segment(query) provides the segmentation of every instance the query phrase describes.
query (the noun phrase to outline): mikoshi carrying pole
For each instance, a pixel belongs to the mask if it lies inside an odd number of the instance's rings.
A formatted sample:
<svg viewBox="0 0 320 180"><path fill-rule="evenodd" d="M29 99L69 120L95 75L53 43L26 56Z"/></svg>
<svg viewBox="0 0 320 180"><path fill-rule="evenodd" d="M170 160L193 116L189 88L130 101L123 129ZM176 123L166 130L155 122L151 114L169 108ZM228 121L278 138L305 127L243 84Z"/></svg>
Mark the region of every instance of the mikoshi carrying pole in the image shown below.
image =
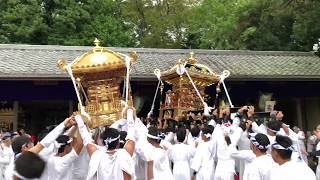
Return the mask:
<svg viewBox="0 0 320 180"><path fill-rule="evenodd" d="M161 73L160 69L156 69L155 68L154 73L156 76L158 80L158 83L154 96L151 108L148 114L148 118L149 116L150 118L153 113L155 101L157 96L158 92L161 82Z"/></svg>

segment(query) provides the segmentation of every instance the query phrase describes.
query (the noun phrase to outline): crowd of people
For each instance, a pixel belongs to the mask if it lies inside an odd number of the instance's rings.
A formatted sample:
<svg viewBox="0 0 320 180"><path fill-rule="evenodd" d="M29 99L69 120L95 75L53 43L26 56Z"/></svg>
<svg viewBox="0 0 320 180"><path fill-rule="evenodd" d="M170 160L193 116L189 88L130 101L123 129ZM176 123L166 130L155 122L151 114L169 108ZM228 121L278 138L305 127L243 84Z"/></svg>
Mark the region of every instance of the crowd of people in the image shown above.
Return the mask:
<svg viewBox="0 0 320 180"><path fill-rule="evenodd" d="M254 106L244 106L232 114L228 107L215 111L211 115L190 113L184 117L180 117L176 120L170 119L159 119L155 120L149 117L145 119L139 119L136 115L134 108L128 107L124 110L123 119L118 120L110 126L89 129L86 124L90 121L90 116L76 112L56 126L52 126L39 136L35 143L29 135L22 133L1 133L0 160L0 179L7 180L91 180L96 179L100 180L111 179L127 180L131 179L142 180L195 180L299 180L303 179L310 180L320 180L320 164L314 172L308 165L312 157L320 157L320 143L317 143L320 138L320 125L316 127L312 133L307 133L308 139L298 127L291 128L282 121L284 114L280 111L272 111L268 119L262 122L255 119ZM305 143L307 138L307 148Z"/></svg>

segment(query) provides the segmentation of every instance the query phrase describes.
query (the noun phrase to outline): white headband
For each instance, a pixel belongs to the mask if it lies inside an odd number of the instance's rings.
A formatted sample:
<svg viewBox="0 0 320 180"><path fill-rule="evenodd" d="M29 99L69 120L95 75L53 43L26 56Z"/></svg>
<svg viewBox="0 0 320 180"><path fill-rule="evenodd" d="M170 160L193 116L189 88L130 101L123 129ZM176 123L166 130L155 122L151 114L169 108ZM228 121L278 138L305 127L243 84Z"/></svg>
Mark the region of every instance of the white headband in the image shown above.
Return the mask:
<svg viewBox="0 0 320 180"><path fill-rule="evenodd" d="M113 142L119 139L120 137L120 135L119 135L115 138L108 138L104 140L105 144L105 145L107 148L108 150L108 145Z"/></svg>
<svg viewBox="0 0 320 180"><path fill-rule="evenodd" d="M71 138L66 142L64 143L60 143L56 141L54 141L54 147L57 149L59 149L61 146L70 144L72 142L73 138L69 137Z"/></svg>
<svg viewBox="0 0 320 180"><path fill-rule="evenodd" d="M259 149L265 150L269 148L270 146L270 144L266 145L266 146L259 144L259 143L256 139L255 137L256 133L251 133L248 135L252 136L250 138L250 142L254 145Z"/></svg>
<svg viewBox="0 0 320 180"><path fill-rule="evenodd" d="M276 134L279 132L270 128L268 128L269 130Z"/></svg>
<svg viewBox="0 0 320 180"><path fill-rule="evenodd" d="M156 136L152 135L148 133L147 136L148 137L152 139L154 139L158 140L163 139L160 137L164 135L164 133L161 133Z"/></svg>
<svg viewBox="0 0 320 180"><path fill-rule="evenodd" d="M276 143L272 144L272 148L280 150L282 150L295 151L294 147L292 145L286 148L279 144L280 143L274 142Z"/></svg>
<svg viewBox="0 0 320 180"><path fill-rule="evenodd" d="M205 133L207 134L202 134L207 138L211 138L213 136L209 133Z"/></svg>

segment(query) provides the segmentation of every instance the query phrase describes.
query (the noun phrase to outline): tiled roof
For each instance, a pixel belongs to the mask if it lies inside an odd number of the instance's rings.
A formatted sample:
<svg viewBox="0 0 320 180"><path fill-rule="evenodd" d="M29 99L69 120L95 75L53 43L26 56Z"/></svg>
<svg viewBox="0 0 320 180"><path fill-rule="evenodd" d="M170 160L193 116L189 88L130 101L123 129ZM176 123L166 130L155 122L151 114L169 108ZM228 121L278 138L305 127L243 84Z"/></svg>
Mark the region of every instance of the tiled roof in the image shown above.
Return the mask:
<svg viewBox="0 0 320 180"><path fill-rule="evenodd" d="M163 71L168 69L177 62L178 59L184 59L188 57L190 51L195 52L195 56L198 60L198 62L209 66L215 72L220 73L224 70L228 70L232 73L229 79L234 80L320 80L320 58L316 56L311 52L247 51L215 50L192 50L170 49L129 48L108 48L111 50L127 54L133 50L137 52L139 57L133 68L133 78L147 80L156 80L153 72L156 67ZM66 79L68 78L66 73L57 68L56 64L59 59L64 58L69 62L91 49L93 47L68 46L34 45L0 44L0 79Z"/></svg>

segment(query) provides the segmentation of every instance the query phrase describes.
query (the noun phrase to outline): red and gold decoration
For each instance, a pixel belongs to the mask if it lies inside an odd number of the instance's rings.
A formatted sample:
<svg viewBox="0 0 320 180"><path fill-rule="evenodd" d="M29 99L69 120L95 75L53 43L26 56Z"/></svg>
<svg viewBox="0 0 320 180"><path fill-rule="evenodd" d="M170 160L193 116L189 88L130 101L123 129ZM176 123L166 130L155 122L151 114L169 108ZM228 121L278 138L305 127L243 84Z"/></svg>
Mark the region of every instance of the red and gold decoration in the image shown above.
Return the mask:
<svg viewBox="0 0 320 180"><path fill-rule="evenodd" d="M204 93L205 88L211 85L218 83L220 80L220 76L212 72L209 68L202 64L198 64L198 60L194 57L194 53L192 51L189 58L185 60L180 60L170 69L161 73L161 79L172 86L172 90L167 91L165 94L165 99L164 103L160 102L160 118L172 118L177 120L181 117L186 116L187 113L191 111L200 111L204 109L203 101ZM190 77L193 81L193 82L200 94L202 99L198 95L195 88L190 80ZM188 73L184 73L185 70Z"/></svg>

